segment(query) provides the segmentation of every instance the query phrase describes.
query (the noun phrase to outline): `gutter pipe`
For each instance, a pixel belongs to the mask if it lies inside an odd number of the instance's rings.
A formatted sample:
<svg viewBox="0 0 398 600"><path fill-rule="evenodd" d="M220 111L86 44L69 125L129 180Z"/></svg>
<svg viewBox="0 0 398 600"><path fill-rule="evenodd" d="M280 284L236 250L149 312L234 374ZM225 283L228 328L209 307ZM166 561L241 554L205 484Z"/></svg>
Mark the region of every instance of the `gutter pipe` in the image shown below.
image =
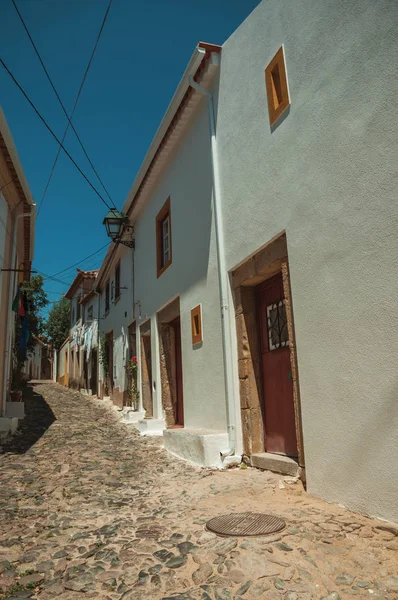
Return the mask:
<svg viewBox="0 0 398 600"><path fill-rule="evenodd" d="M221 192L216 133L214 99L213 93L195 81L191 74L188 81L192 87L207 98L209 122L211 139L211 155L213 182L213 207L215 222L217 256L220 296L220 305L222 333L224 379L226 395L227 425L229 448L219 454L222 461L227 457L235 454L236 444L236 430L232 355L232 337L230 323L230 310L228 294L229 281L226 267L225 252L225 242L222 217ZM212 57L215 63L219 62L219 53L213 53Z"/></svg>

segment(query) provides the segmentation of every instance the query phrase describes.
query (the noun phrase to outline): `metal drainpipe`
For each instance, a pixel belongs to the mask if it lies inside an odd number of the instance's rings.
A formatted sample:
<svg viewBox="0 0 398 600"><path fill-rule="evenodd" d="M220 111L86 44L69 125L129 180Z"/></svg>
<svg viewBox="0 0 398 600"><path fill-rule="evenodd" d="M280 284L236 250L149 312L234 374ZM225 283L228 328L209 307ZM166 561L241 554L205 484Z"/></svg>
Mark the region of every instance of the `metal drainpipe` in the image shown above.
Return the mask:
<svg viewBox="0 0 398 600"><path fill-rule="evenodd" d="M207 97L209 121L211 138L211 151L213 182L213 207L215 222L216 242L220 295L220 301L222 332L224 378L226 394L227 414L227 426L229 442L229 449L219 453L222 459L235 454L236 442L235 404L234 397L231 332L230 324L228 290L229 281L226 268L224 234L222 220L221 191L217 149L214 102L213 94L208 90L199 84L190 75L189 82L192 87Z"/></svg>
<svg viewBox="0 0 398 600"><path fill-rule="evenodd" d="M8 377L10 372L12 351L7 350L7 342L10 332L10 328L14 321L8 317L5 332L6 348L6 354L3 366L3 399L6 400L2 403L1 412L1 416L4 417L6 412L6 401ZM18 220L27 217L31 217L34 215L36 204L32 204L30 213L22 213L16 216L13 223L12 242L10 261L10 264L8 268L13 268L12 265L14 264L16 255L14 257L14 252L16 253L16 241L18 229ZM14 273L10 275L8 282L8 295L9 299L8 308L9 310L12 303L12 294L15 287L15 279L18 274Z"/></svg>

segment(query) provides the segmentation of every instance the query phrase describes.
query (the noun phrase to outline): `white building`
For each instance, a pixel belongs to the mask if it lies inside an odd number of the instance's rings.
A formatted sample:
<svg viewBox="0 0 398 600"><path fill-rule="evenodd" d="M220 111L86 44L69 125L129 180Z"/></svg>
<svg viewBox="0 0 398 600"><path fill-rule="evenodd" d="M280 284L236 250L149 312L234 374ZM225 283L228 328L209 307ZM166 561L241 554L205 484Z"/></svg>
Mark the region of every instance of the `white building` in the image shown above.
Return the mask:
<svg viewBox="0 0 398 600"><path fill-rule="evenodd" d="M245 451L257 465L278 465L280 452L295 457L305 469L308 492L376 516L398 521L397 485L398 423L396 380L398 337L395 303L398 287L391 268L398 256L398 207L393 177L397 164L397 78L391 74L398 57L396 39L397 5L387 1L356 0L342 5L332 2L281 3L277 0L263 1L223 46L217 112L217 151L219 159L226 269L229 280L232 337L237 342L232 362L240 368L234 378L236 396L240 405ZM265 451L275 456L261 455Z"/></svg>
<svg viewBox="0 0 398 600"><path fill-rule="evenodd" d="M394 300L398 288L391 270L398 252L398 212L392 175L397 165L397 79L391 74L397 47L395 39L396 7L388 1L355 0L344 6L332 2L284 4L274 0L263 1L222 47L198 44L142 165L122 210L135 230L135 250L110 249L100 272L102 299L109 285L108 310L100 313L102 331L108 335L108 348L112 348L112 383L116 403L122 403L128 327L135 325L139 366L140 407L137 427L144 433L164 433L166 448L194 463L220 466L242 455L255 466L305 476L309 492L375 516L398 521L398 503L396 497L398 435L395 385L396 339ZM134 287L126 293L131 305L111 307L112 282L119 257L134 268Z"/></svg>
<svg viewBox="0 0 398 600"><path fill-rule="evenodd" d="M97 364L96 348L98 339L97 312L97 305L94 292L95 282L98 274L98 270L88 271L78 270L78 273L65 295L71 302L71 324L68 343L63 345L60 352L62 356L58 362L59 377L63 377L63 384L88 393L92 390L96 394L97 382L96 368ZM94 366L91 365L94 357ZM94 374L94 380L91 379Z"/></svg>
<svg viewBox="0 0 398 600"><path fill-rule="evenodd" d="M3 113L0 108L0 269L0 421L0 438L15 430L17 423L17 419L14 415L10 394L13 362L13 351L16 315L11 309L19 284L30 277L34 248L35 222L35 205L27 182L10 132Z"/></svg>
<svg viewBox="0 0 398 600"><path fill-rule="evenodd" d="M109 249L99 272L96 284L96 289L99 295L99 328L100 344L103 348L106 356L106 365L100 361L99 369L101 397L110 397L116 406L123 407L127 402L127 379L125 369L126 362L135 351L134 347L135 329L132 325L134 296L133 285L133 263L134 255L132 250L122 245L113 246Z"/></svg>

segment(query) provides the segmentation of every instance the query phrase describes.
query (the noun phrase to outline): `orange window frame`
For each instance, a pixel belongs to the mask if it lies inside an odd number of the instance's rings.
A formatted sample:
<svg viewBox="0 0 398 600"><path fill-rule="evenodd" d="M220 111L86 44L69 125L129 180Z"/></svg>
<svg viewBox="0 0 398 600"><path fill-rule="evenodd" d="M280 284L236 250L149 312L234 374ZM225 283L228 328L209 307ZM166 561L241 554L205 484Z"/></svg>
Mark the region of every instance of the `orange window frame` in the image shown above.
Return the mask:
<svg viewBox="0 0 398 600"><path fill-rule="evenodd" d="M201 304L195 307L191 311L191 318L192 340L192 344L194 345L203 341L202 313Z"/></svg>
<svg viewBox="0 0 398 600"><path fill-rule="evenodd" d="M265 70L265 79L267 95L269 116L271 126L275 124L284 111L290 106L290 102L285 61L284 48L281 46Z"/></svg>
<svg viewBox="0 0 398 600"><path fill-rule="evenodd" d="M157 277L159 278L172 263L172 236L171 213L171 205L170 196L168 198L159 212L156 218L156 244L157 266ZM169 258L165 263L163 260L164 256L163 239L163 223L168 218L169 220Z"/></svg>

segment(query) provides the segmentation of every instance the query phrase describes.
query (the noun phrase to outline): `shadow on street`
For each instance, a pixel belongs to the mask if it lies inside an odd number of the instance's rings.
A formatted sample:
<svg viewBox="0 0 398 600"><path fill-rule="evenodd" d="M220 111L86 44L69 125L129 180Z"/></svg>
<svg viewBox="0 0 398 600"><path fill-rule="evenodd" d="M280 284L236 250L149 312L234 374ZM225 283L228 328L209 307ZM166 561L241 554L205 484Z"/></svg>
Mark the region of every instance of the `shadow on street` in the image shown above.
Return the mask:
<svg viewBox="0 0 398 600"><path fill-rule="evenodd" d="M20 420L17 432L9 439L2 443L3 453L23 454L29 450L41 437L56 419L53 412L41 394L35 391L41 383L35 383L27 386L23 393L23 399L25 403L25 418Z"/></svg>

